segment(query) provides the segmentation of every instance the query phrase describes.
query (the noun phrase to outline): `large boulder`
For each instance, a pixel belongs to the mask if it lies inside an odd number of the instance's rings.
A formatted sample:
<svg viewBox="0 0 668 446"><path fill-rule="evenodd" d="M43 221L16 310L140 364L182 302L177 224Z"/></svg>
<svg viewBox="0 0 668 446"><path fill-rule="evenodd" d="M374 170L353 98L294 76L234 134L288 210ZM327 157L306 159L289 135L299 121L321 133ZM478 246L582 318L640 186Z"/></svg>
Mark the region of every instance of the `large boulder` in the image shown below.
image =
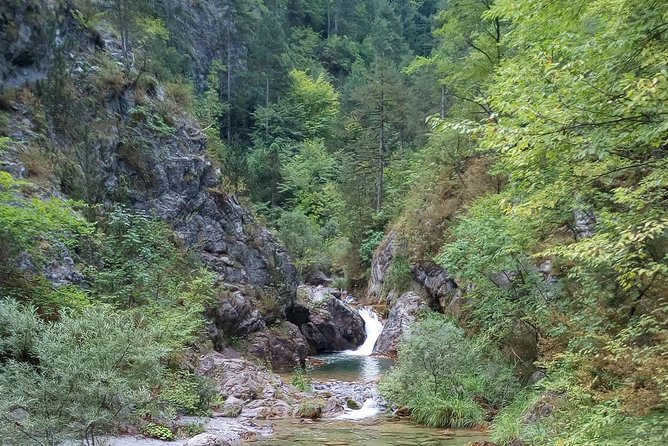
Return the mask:
<svg viewBox="0 0 668 446"><path fill-rule="evenodd" d="M216 435L209 433L202 433L190 439L184 446L230 446L230 443L226 441L222 438Z"/></svg>
<svg viewBox="0 0 668 446"><path fill-rule="evenodd" d="M378 339L374 348L374 353L389 356L396 356L399 343L402 337L410 332L410 327L415 321L417 314L421 311L428 308L426 299L413 292L407 292L400 297L390 311L388 318Z"/></svg>
<svg viewBox="0 0 668 446"><path fill-rule="evenodd" d="M288 371L292 370L297 366L303 366L309 349L307 342L297 326L289 322L283 322L279 325L273 326L268 330L261 331L250 336L248 340L249 346L247 350L249 354L268 363L274 371Z"/></svg>
<svg viewBox="0 0 668 446"><path fill-rule="evenodd" d="M250 402L255 400L281 397L292 402L297 391L294 387L284 382L280 376L270 372L264 368L242 359L230 359L219 353L210 353L202 359L196 371L199 375L211 378L216 382L219 393L225 399L233 397L241 401L244 406Z"/></svg>
<svg viewBox="0 0 668 446"><path fill-rule="evenodd" d="M365 324L358 312L337 298L338 291L332 289L320 287L316 288L306 287L300 287L299 294L302 300L302 304L307 306L309 310L309 319L299 327L309 346L311 354L333 351L353 350L362 345L366 339Z"/></svg>

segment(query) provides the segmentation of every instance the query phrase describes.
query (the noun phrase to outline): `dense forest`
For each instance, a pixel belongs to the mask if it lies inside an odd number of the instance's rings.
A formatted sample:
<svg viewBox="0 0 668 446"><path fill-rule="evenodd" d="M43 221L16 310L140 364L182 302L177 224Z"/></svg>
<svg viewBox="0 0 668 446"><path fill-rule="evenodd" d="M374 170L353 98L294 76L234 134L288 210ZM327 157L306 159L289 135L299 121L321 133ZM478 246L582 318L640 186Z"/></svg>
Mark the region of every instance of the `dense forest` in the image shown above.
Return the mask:
<svg viewBox="0 0 668 446"><path fill-rule="evenodd" d="M293 337L300 282L346 290L388 316L408 292L428 296L409 334L400 341L397 364L378 386L385 398L423 424L453 428L485 426L497 446L668 444L668 3L658 0L7 0L0 2L0 432L0 445L55 445L76 437L95 445L95 437L133 425L147 436L166 439L197 434L194 426L172 427L169 413L205 414L224 404L211 380L196 373L199 357L212 350L237 349L278 370L264 352ZM439 293L430 293L431 271L440 273Z"/></svg>

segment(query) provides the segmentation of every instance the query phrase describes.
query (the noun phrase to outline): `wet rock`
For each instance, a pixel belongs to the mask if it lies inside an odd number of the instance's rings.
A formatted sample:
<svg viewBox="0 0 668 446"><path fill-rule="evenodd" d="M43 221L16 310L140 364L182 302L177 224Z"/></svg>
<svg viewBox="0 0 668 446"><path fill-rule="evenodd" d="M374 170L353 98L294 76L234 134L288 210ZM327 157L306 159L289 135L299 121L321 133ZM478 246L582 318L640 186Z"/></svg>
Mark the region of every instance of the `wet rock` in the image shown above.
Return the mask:
<svg viewBox="0 0 668 446"><path fill-rule="evenodd" d="M245 405L239 417L255 419L269 419L286 418L292 416L293 412L292 406L285 401L274 398L268 398L264 399L256 400Z"/></svg>
<svg viewBox="0 0 668 446"><path fill-rule="evenodd" d="M374 348L374 353L390 356L396 356L399 343L402 337L410 331L410 327L414 322L419 311L428 308L426 300L414 292L409 292L402 295L391 309L388 318L378 339Z"/></svg>
<svg viewBox="0 0 668 446"><path fill-rule="evenodd" d="M190 439L184 446L230 446L230 443L219 437L213 434L209 433L202 433Z"/></svg>
<svg viewBox="0 0 668 446"><path fill-rule="evenodd" d="M332 295L327 288L310 288L300 287L300 292L307 292L306 304L309 309L309 320L299 327L307 342L312 354L331 351L353 350L362 345L366 337L364 320L355 310Z"/></svg>
<svg viewBox="0 0 668 446"><path fill-rule="evenodd" d="M249 344L248 353L253 356L269 363L273 371L288 371L292 370L297 366L303 366L308 352L308 345L306 340L298 328L293 324L289 322L284 322L279 325L272 327L268 330L253 334L248 340Z"/></svg>

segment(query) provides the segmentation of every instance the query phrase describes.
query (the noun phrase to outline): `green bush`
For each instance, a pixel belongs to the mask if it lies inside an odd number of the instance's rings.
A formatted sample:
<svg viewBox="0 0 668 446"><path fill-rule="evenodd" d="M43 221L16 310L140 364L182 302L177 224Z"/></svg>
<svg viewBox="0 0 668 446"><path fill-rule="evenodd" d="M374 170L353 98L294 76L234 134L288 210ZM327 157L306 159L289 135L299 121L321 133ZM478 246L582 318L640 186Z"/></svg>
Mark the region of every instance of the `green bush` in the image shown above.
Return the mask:
<svg viewBox="0 0 668 446"><path fill-rule="evenodd" d="M394 290L401 294L409 288L412 278L412 268L408 258L402 254L397 254L394 258L383 284L385 293Z"/></svg>
<svg viewBox="0 0 668 446"><path fill-rule="evenodd" d="M159 439L165 441L170 441L176 438L171 428L166 426L150 422L142 426L141 430L143 434L147 436L147 437Z"/></svg>
<svg viewBox="0 0 668 446"><path fill-rule="evenodd" d="M494 346L484 340L467 338L463 330L443 316L433 313L427 315L412 328L411 335L403 339L399 347L399 360L396 366L380 383L380 391L390 402L411 408L413 419L432 426L455 427L473 426L481 423L485 417L485 411L479 402L485 402L489 405L498 407L509 403L520 388L513 366L505 362Z"/></svg>
<svg viewBox="0 0 668 446"><path fill-rule="evenodd" d="M382 241L384 237L384 232L376 230L369 230L365 232L365 238L362 242L359 249L359 254L362 261L365 265L370 265L373 257L374 252L379 245Z"/></svg>
<svg viewBox="0 0 668 446"><path fill-rule="evenodd" d="M211 381L186 371L178 371L167 375L165 381L164 387L160 395L160 399L166 402L178 410L188 415L205 415L209 412L210 405L216 395L215 384Z"/></svg>
<svg viewBox="0 0 668 446"><path fill-rule="evenodd" d="M139 325L132 317L99 306L85 310L79 315L62 313L60 322L43 323L32 307L19 305L13 301L1 300L0 305L0 329L3 341L0 345L0 412L6 415L0 418L0 438L12 445L59 444L68 439L90 441L127 419L134 408L145 403L151 398L150 390L161 378L163 370L160 363L166 351L157 342L154 330Z"/></svg>
<svg viewBox="0 0 668 446"><path fill-rule="evenodd" d="M292 378L291 383L299 390L303 392L308 392L312 390L312 367L306 367L308 368L295 367Z"/></svg>

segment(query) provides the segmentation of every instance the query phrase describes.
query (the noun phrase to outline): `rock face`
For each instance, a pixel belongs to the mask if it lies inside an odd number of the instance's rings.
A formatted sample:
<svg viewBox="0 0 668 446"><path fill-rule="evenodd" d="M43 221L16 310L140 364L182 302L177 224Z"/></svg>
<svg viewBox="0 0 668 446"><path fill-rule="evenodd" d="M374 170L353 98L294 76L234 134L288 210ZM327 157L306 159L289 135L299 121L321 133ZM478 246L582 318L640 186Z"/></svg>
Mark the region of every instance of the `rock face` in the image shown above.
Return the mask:
<svg viewBox="0 0 668 446"><path fill-rule="evenodd" d="M291 371L297 364L303 366L309 350L307 342L297 326L289 322L283 322L278 326L272 327L268 330L261 331L249 337L248 341L250 345L247 350L249 354L268 363L274 371Z"/></svg>
<svg viewBox="0 0 668 446"><path fill-rule="evenodd" d="M366 337L364 320L355 310L337 298L338 291L333 289L320 287L316 288L301 286L298 293L300 302L288 315L302 315L301 323L299 327L309 345L309 349L312 354L331 351L353 350L363 344ZM307 314L308 309L308 318L305 323L302 316Z"/></svg>
<svg viewBox="0 0 668 446"><path fill-rule="evenodd" d="M388 318L378 339L374 348L374 353L390 356L396 356L399 343L403 335L409 333L410 327L415 320L417 313L422 310L428 308L426 301L416 293L409 292L402 295L397 301L390 311Z"/></svg>
<svg viewBox="0 0 668 446"><path fill-rule="evenodd" d="M395 231L391 231L385 237L373 255L371 266L371 273L367 288L367 299L369 302L378 303L383 299L384 295L383 285L394 258L394 252L397 235Z"/></svg>
<svg viewBox="0 0 668 446"><path fill-rule="evenodd" d="M461 294L459 288L456 283L441 266L432 263L419 265L413 268L413 278L415 282L422 286L429 300L429 307L449 313L457 313L461 302Z"/></svg>
<svg viewBox="0 0 668 446"><path fill-rule="evenodd" d="M461 302L461 294L456 283L443 268L432 262L411 265L411 271L412 281L410 289L418 291L426 296L429 307L437 311L456 313ZM398 248L398 237L396 232L393 230L388 233L375 252L372 260L371 273L367 287L367 301L371 303L394 302L397 296L397 290L386 289L385 280L389 273L395 258L395 253Z"/></svg>

